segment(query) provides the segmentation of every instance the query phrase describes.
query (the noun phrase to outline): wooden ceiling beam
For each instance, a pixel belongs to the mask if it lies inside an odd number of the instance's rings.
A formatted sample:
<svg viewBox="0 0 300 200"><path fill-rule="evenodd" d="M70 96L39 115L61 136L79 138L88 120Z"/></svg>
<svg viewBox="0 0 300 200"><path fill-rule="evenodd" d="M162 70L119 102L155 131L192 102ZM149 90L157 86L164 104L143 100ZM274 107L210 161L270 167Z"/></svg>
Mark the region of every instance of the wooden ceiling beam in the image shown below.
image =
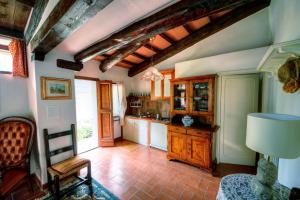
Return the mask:
<svg viewBox="0 0 300 200"><path fill-rule="evenodd" d="M31 50L33 53L37 52L45 55L55 47L67 37L76 29L99 12L101 10L113 1L111 0L84 1L80 0L60 0L56 5L48 17L33 38L30 43Z"/></svg>
<svg viewBox="0 0 300 200"><path fill-rule="evenodd" d="M158 34L164 33L168 30L176 27L186 23L206 16L243 5L246 3L256 1L254 0L216 0L212 1L204 0L184 0L174 4L160 11L125 28L105 39L96 43L77 53L74 57L75 60L84 62L88 60L93 59L95 56L104 54L112 50L116 50L128 45L131 43L135 43L143 41L152 37Z"/></svg>
<svg viewBox="0 0 300 200"><path fill-rule="evenodd" d="M29 43L39 23L44 12L46 6L49 0L36 0L33 8L29 23L27 28L24 34L24 37L27 44Z"/></svg>
<svg viewBox="0 0 300 200"><path fill-rule="evenodd" d="M132 55L139 58L140 59L145 60L149 57L147 57L136 52L133 52Z"/></svg>
<svg viewBox="0 0 300 200"><path fill-rule="evenodd" d="M20 39L22 39L22 41L24 37L23 32L22 32L18 30L6 28L4 27L0 27L0 35L6 37Z"/></svg>
<svg viewBox="0 0 300 200"><path fill-rule="evenodd" d="M227 27L249 16L266 7L270 5L270 0L257 0L257 1L249 3L245 5L239 7L231 11L218 19L217 19L201 28L195 31L185 38L170 46L163 50L159 54L155 54L152 59L147 59L142 63L131 68L128 72L128 76L132 77L133 76L145 70L149 67L157 64L169 58L178 53L202 40Z"/></svg>
<svg viewBox="0 0 300 200"><path fill-rule="evenodd" d="M174 40L164 33L161 33L160 36L169 43L172 44L174 43Z"/></svg>
<svg viewBox="0 0 300 200"><path fill-rule="evenodd" d="M83 64L82 63L70 61L61 59L57 59L57 67L67 69L77 71L79 71L83 68Z"/></svg>
<svg viewBox="0 0 300 200"><path fill-rule="evenodd" d="M30 7L33 7L35 3L35 0L16 0L19 2Z"/></svg>
<svg viewBox="0 0 300 200"><path fill-rule="evenodd" d="M145 44L144 47L146 47L148 49L157 53L161 51L162 50L150 44Z"/></svg>
<svg viewBox="0 0 300 200"><path fill-rule="evenodd" d="M100 66L99 64L99 69L103 72L107 71L108 70L117 64L118 62L123 61L124 61L123 59L134 52L135 51L143 44L139 43L137 44L131 45L124 48L120 49L114 54L110 57L109 57L105 60L101 61ZM129 62L130 65L134 65L137 63L134 63L127 61L125 62Z"/></svg>

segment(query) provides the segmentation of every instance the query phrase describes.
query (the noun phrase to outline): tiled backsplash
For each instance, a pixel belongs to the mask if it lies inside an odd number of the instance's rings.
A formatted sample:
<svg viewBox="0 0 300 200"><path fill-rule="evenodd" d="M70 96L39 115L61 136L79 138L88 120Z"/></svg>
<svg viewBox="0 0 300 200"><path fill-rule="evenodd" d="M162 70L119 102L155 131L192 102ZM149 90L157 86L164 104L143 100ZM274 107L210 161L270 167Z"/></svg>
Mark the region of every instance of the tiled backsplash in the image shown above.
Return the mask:
<svg viewBox="0 0 300 200"><path fill-rule="evenodd" d="M168 100L158 100L152 101L150 97L151 96L144 96L140 97L127 97L127 105L128 103L126 114L129 115L140 115L145 114L148 112L150 112L153 116L156 114L160 114L161 117L168 118L170 117L170 101ZM130 102L134 101L138 101L139 100L142 104L142 106L138 108L134 107L130 107Z"/></svg>

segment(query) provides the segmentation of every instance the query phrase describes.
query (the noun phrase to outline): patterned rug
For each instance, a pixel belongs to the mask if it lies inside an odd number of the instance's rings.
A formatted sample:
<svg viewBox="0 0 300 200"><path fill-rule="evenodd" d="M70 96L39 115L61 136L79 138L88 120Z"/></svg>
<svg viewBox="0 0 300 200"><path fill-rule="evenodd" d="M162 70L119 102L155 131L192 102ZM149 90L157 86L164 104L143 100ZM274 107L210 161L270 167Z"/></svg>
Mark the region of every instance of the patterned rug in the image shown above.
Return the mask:
<svg viewBox="0 0 300 200"><path fill-rule="evenodd" d="M99 183L97 181L93 179L92 182L93 189L93 193L94 194L90 195L90 189L87 185L83 184L67 194L62 197L61 200L119 200L119 198L117 197L105 188ZM52 194L48 193L42 198L40 199L45 200L54 200L55 198ZM77 181L75 180L64 185L62 189L63 190L72 184L73 184Z"/></svg>

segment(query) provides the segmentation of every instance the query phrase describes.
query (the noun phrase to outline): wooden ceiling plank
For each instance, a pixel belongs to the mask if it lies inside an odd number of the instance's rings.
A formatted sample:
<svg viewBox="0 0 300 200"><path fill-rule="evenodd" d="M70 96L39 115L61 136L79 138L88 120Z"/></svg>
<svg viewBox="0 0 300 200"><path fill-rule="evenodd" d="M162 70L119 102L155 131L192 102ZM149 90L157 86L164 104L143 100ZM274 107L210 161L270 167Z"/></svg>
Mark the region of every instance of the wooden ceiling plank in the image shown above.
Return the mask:
<svg viewBox="0 0 300 200"><path fill-rule="evenodd" d="M151 65L155 65L178 53L202 40L227 27L249 16L266 7L270 5L270 0L257 0L257 1L249 3L245 5L239 7L226 14L220 18L195 31L185 38L181 40L169 47L163 50L158 54L154 55L152 59L147 59L142 63L131 68L128 72L128 76L132 77L133 76L147 69Z"/></svg>
<svg viewBox="0 0 300 200"><path fill-rule="evenodd" d="M124 60L119 61L129 65L133 66L137 64L127 60Z"/></svg>
<svg viewBox="0 0 300 200"><path fill-rule="evenodd" d="M25 40L27 44L29 43L39 23L44 12L46 6L49 0L36 0L33 8L29 23L27 28L24 34Z"/></svg>
<svg viewBox="0 0 300 200"><path fill-rule="evenodd" d="M253 2L255 0L226 0L228 1L220 0L211 1L205 0L187 0L183 1L180 1L160 11L125 28L105 39L96 43L77 53L74 57L75 60L84 62L93 58L98 55L101 55L109 51L122 48L123 46L127 46L131 43L135 43L140 42L162 33L168 30L184 24L189 21L195 20L212 14L218 12L239 6L249 2Z"/></svg>
<svg viewBox="0 0 300 200"><path fill-rule="evenodd" d="M46 54L54 48L80 26L95 15L101 10L107 6L113 0L92 1L70 0L60 0L56 5L50 14L41 27L30 42L31 51L34 53Z"/></svg>

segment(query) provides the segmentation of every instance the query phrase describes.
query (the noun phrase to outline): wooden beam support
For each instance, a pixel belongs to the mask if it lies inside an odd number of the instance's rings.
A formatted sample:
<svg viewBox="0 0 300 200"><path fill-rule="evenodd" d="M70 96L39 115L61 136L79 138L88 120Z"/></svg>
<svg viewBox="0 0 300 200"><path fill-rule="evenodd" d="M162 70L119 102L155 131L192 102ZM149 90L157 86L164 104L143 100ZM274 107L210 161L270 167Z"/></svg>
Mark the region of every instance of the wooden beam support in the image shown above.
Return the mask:
<svg viewBox="0 0 300 200"><path fill-rule="evenodd" d="M172 44L175 42L174 40L164 33L161 33L160 36L169 43Z"/></svg>
<svg viewBox="0 0 300 200"><path fill-rule="evenodd" d="M99 68L102 72L104 72L116 65L117 63L121 61L125 62L129 62L130 65L135 65L135 63L132 63L128 61L122 60L126 57L131 54L139 48L143 44L139 43L137 44L131 45L124 48L120 49L114 54L110 57L109 57L105 60L104 60L100 63Z"/></svg>
<svg viewBox="0 0 300 200"><path fill-rule="evenodd" d="M80 0L60 0L56 5L50 14L41 27L30 42L30 46L33 53L38 52L46 54L54 48L80 26L95 15L113 1L111 0L84 1Z"/></svg>
<svg viewBox="0 0 300 200"><path fill-rule="evenodd" d="M5 27L0 27L0 36L2 36L11 38L22 39L23 41L23 33L20 31L12 29L4 28Z"/></svg>
<svg viewBox="0 0 300 200"><path fill-rule="evenodd" d="M136 52L133 52L132 55L139 58L140 59L145 60L149 57L147 57Z"/></svg>
<svg viewBox="0 0 300 200"><path fill-rule="evenodd" d="M215 21L208 24L196 31L195 31L185 38L181 40L167 48L163 50L158 54L155 54L152 59L153 60L149 59L140 64L133 67L128 71L128 76L132 77L133 76L147 69L151 65L155 65L169 58L178 53L202 40L227 27L235 23L240 20L245 18L270 5L270 0L257 0L257 1L249 3L245 5L239 7L231 11L220 18L215 20Z"/></svg>
<svg viewBox="0 0 300 200"><path fill-rule="evenodd" d="M154 14L131 25L112 35L106 39L102 40L79 52L74 56L75 61L76 60L85 62L86 61L94 58L95 56L104 54L109 51L119 49L132 43L140 42L167 31L168 30L176 27L186 23L190 21L198 19L216 13L243 5L246 3L256 1L254 0L216 0L212 1L206 0L184 0L174 4Z"/></svg>
<svg viewBox="0 0 300 200"><path fill-rule="evenodd" d="M33 8L29 23L25 33L24 32L24 37L27 44L28 44L32 37L41 19L42 15L44 12L46 6L49 0L36 0Z"/></svg>
<svg viewBox="0 0 300 200"><path fill-rule="evenodd" d="M152 44L145 44L144 47L146 47L148 49L153 51L157 53L161 51L161 50L156 47L151 45Z"/></svg>
<svg viewBox="0 0 300 200"><path fill-rule="evenodd" d="M57 67L67 69L76 71L80 71L83 67L83 64L79 62L75 62L61 59L57 59Z"/></svg>

